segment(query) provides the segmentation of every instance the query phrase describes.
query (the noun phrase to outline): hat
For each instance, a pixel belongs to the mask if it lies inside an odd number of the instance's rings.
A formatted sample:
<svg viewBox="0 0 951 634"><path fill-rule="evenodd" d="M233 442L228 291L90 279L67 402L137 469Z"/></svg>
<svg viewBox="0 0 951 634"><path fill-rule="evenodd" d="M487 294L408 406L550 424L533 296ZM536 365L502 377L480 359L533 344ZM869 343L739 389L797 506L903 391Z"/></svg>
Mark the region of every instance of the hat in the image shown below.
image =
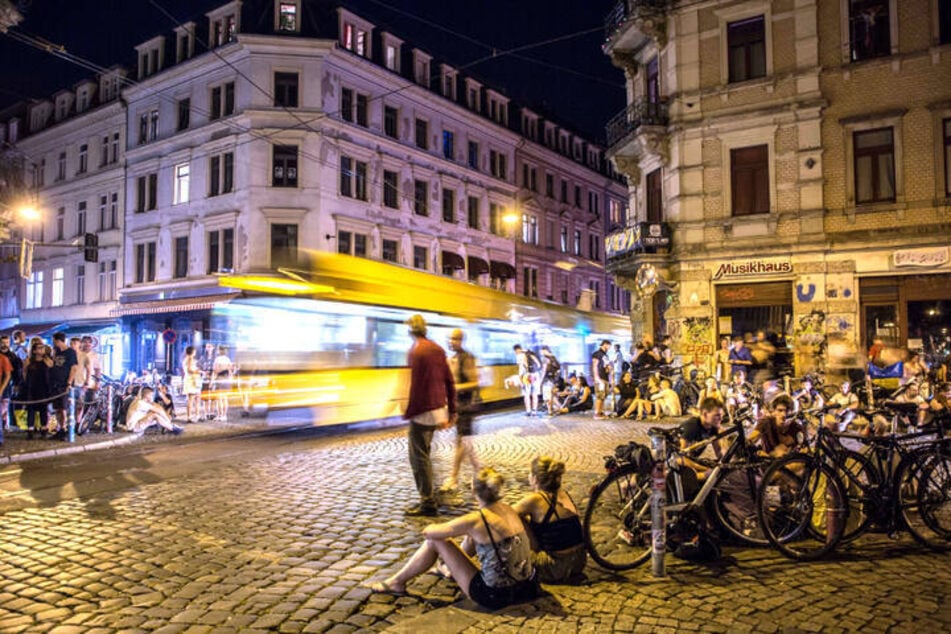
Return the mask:
<svg viewBox="0 0 951 634"><path fill-rule="evenodd" d="M414 314L405 322L409 328L410 334L420 336L425 336L427 329L426 323L423 317L418 314Z"/></svg>

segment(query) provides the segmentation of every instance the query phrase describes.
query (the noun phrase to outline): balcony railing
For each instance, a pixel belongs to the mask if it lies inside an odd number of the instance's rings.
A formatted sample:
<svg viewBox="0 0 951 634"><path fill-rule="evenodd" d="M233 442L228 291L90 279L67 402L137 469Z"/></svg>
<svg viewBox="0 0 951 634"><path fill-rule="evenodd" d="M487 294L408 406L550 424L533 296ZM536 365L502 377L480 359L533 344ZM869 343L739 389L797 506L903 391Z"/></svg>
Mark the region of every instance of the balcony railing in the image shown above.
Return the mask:
<svg viewBox="0 0 951 634"><path fill-rule="evenodd" d="M663 101L650 101L644 97L630 104L607 123L606 128L607 145L611 147L642 126L666 126L668 122L668 110L667 103Z"/></svg>
<svg viewBox="0 0 951 634"><path fill-rule="evenodd" d="M646 14L654 15L665 11L669 0L620 0L613 8L605 18L605 41L610 40L621 26L630 18L635 18Z"/></svg>
<svg viewBox="0 0 951 634"><path fill-rule="evenodd" d="M670 246L671 238L671 230L670 225L664 222L640 222L628 227L611 233L605 239L605 252L608 262L633 255L647 253L657 253L659 249L664 249Z"/></svg>

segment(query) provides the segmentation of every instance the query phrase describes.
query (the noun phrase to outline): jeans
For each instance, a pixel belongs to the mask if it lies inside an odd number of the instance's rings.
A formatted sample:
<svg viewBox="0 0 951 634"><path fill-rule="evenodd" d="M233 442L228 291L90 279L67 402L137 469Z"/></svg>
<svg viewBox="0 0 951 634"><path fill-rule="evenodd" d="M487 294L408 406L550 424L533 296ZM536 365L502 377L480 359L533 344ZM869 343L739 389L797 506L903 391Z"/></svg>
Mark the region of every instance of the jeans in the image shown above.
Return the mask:
<svg viewBox="0 0 951 634"><path fill-rule="evenodd" d="M409 461L422 504L435 506L436 502L434 497L433 472L431 458L431 443L436 427L410 422L408 439Z"/></svg>

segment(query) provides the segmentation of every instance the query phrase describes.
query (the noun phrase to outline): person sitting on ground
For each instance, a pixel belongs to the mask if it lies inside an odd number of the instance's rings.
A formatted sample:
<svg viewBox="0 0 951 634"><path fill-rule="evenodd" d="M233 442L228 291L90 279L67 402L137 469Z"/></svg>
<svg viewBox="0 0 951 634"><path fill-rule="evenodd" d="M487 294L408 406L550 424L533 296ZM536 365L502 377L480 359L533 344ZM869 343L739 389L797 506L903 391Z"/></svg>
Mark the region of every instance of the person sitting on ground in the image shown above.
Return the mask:
<svg viewBox="0 0 951 634"><path fill-rule="evenodd" d="M672 388L669 378L660 380L660 390L651 396L654 406L655 418L666 417L678 417L682 415L682 408L679 396Z"/></svg>
<svg viewBox="0 0 951 634"><path fill-rule="evenodd" d="M698 404L707 398L713 398L725 405L726 397L720 389L716 379L713 377L708 377L705 381L704 387L698 395L697 402Z"/></svg>
<svg viewBox="0 0 951 634"><path fill-rule="evenodd" d="M576 375L570 379L570 388L571 392L564 400L559 413L563 414L575 412L587 411L593 409L594 403L593 393L586 379L583 375Z"/></svg>
<svg viewBox="0 0 951 634"><path fill-rule="evenodd" d="M175 417L175 410L173 400L166 383L158 382L154 401L166 412L170 419Z"/></svg>
<svg viewBox="0 0 951 634"><path fill-rule="evenodd" d="M648 377L645 389L638 388L639 392L638 396L625 412L624 416L638 420L644 420L654 412L655 404L651 397L660 391L660 385L656 375L652 374Z"/></svg>
<svg viewBox="0 0 951 634"><path fill-rule="evenodd" d="M841 383L840 391L827 400L827 405L833 407L825 416L825 425L830 429L843 431L854 421L856 412L859 408L860 403L857 395L851 391L851 382L847 380Z"/></svg>
<svg viewBox="0 0 951 634"><path fill-rule="evenodd" d="M755 428L746 439L753 444L758 442L763 452L770 457L779 458L798 448L804 436L804 431L802 427L794 418L787 420L787 415L793 411L793 401L791 397L785 394L780 394L771 400L767 407L767 413L760 418Z"/></svg>
<svg viewBox="0 0 951 634"><path fill-rule="evenodd" d="M571 394L571 387L568 381L559 376L554 382L552 386L552 396L551 403L553 416L559 414L566 400ZM569 382L574 375L572 373L569 377Z"/></svg>
<svg viewBox="0 0 951 634"><path fill-rule="evenodd" d="M712 398L708 398L700 402L699 407L700 412L698 417L692 417L680 425L680 449L685 450L692 445L712 438L721 432L720 426L723 416L723 404ZM697 480L703 480L709 472L708 468L692 460L703 453L703 449L695 450L683 457L683 464L690 467L697 476ZM718 458L722 455L722 448L718 442L712 442L713 448Z"/></svg>
<svg viewBox="0 0 951 634"><path fill-rule="evenodd" d="M526 522L533 545L533 560L539 580L544 583L560 584L576 580L582 575L587 560L583 539L583 531L577 508L568 492L562 488L562 477L565 471L564 463L547 456L539 456L532 460L529 472L529 481L534 491L514 504L513 508Z"/></svg>
<svg viewBox="0 0 951 634"><path fill-rule="evenodd" d="M135 400L130 404L126 419L126 427L132 432L140 435L154 425L159 425L165 430L177 435L184 431L182 427L173 424L164 409L154 402L153 387L143 386Z"/></svg>
<svg viewBox="0 0 951 634"><path fill-rule="evenodd" d="M793 393L792 397L795 411L804 410L821 409L824 405L824 399L821 393L815 387L813 380L809 377L803 377L801 384L800 389Z"/></svg>
<svg viewBox="0 0 951 634"><path fill-rule="evenodd" d="M927 402L920 405L919 416L919 426L925 426L930 425L938 418L942 418L947 426L951 424L951 420L947 420L951 413L951 382L946 382L937 386L933 397L930 402Z"/></svg>
<svg viewBox="0 0 951 634"><path fill-rule="evenodd" d="M467 597L484 607L494 610L538 597L539 589L532 561L531 544L521 519L512 507L502 501L503 477L491 467L485 467L473 480L472 487L479 509L447 522L428 525L423 531L424 542L403 566L394 574L381 581L366 584L373 592L404 595L407 582L432 569L439 560ZM462 545L454 541L453 537L463 537ZM475 555L476 561L467 554L467 549Z"/></svg>
<svg viewBox="0 0 951 634"><path fill-rule="evenodd" d="M732 380L726 391L726 409L731 419L735 416L736 410L751 402L753 396L752 387L746 383L746 376L743 371L739 371L733 374Z"/></svg>
<svg viewBox="0 0 951 634"><path fill-rule="evenodd" d="M633 374L628 370L623 372L614 390L616 394L615 403L615 413L618 417L627 416L630 411L634 411L636 401L640 398L640 392L637 384L633 379Z"/></svg>
<svg viewBox="0 0 951 634"><path fill-rule="evenodd" d="M541 348L542 362L542 397L548 411L549 416L553 415L557 408L554 407L553 396L554 390L556 385L561 378L561 365L557 358L548 346L544 344Z"/></svg>

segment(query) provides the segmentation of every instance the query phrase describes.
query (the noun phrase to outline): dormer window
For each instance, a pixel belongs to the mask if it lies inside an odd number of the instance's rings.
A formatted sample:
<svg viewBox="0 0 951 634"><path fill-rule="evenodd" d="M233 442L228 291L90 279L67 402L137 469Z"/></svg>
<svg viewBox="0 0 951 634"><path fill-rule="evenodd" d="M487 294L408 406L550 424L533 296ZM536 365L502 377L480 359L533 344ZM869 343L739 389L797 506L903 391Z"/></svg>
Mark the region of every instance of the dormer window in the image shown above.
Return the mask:
<svg viewBox="0 0 951 634"><path fill-rule="evenodd" d="M414 79L416 83L427 88L431 87L430 80L431 74L430 69L431 57L419 50L413 50L414 64Z"/></svg>
<svg viewBox="0 0 951 634"><path fill-rule="evenodd" d="M87 87L83 87L77 91L77 95L76 108L77 112L83 112L88 109L89 105L89 91Z"/></svg>
<svg viewBox="0 0 951 634"><path fill-rule="evenodd" d="M532 140L537 141L538 135L538 117L527 112L523 112L522 117L522 134Z"/></svg>
<svg viewBox="0 0 951 634"><path fill-rule="evenodd" d="M481 112L481 84L470 79L466 79L466 106L471 110L475 112Z"/></svg>
<svg viewBox="0 0 951 634"><path fill-rule="evenodd" d="M141 79L158 73L162 68L164 48L164 37L158 36L136 47L139 59L138 66L138 77Z"/></svg>
<svg viewBox="0 0 951 634"><path fill-rule="evenodd" d="M382 37L383 55L383 61L384 65L388 70L398 73L401 71L400 64L401 55L400 55L402 40L399 39L388 33L383 33Z"/></svg>
<svg viewBox="0 0 951 634"><path fill-rule="evenodd" d="M225 45L236 40L236 35L239 30L238 15L239 2L233 2L212 12L207 13L209 20L209 46L213 48Z"/></svg>
<svg viewBox="0 0 951 634"><path fill-rule="evenodd" d="M489 116L492 120L504 126L508 126L508 100L497 93L490 91L488 96Z"/></svg>
<svg viewBox="0 0 951 634"><path fill-rule="evenodd" d="M456 71L447 65L443 64L441 68L442 70L442 84L443 96L453 101L456 101L456 81L457 75Z"/></svg>
<svg viewBox="0 0 951 634"><path fill-rule="evenodd" d="M54 117L55 121L61 121L67 117L70 113L73 99L72 94L68 93L58 95L55 104L55 112Z"/></svg>
<svg viewBox="0 0 951 634"><path fill-rule="evenodd" d="M100 77L100 102L104 103L115 100L119 97L119 90L121 75L121 71L116 69Z"/></svg>
<svg viewBox="0 0 951 634"><path fill-rule="evenodd" d="M343 8L339 9L340 23L340 46L363 57L370 58L372 55L371 50L370 35L373 25L363 20L358 16L347 11Z"/></svg>
<svg viewBox="0 0 951 634"><path fill-rule="evenodd" d="M190 59L194 54L194 41L195 25L192 21L176 28L176 63L180 63L185 60Z"/></svg>
<svg viewBox="0 0 951 634"><path fill-rule="evenodd" d="M298 21L300 0L275 0L275 30L281 32L287 32L294 33L299 32L299 19Z"/></svg>

